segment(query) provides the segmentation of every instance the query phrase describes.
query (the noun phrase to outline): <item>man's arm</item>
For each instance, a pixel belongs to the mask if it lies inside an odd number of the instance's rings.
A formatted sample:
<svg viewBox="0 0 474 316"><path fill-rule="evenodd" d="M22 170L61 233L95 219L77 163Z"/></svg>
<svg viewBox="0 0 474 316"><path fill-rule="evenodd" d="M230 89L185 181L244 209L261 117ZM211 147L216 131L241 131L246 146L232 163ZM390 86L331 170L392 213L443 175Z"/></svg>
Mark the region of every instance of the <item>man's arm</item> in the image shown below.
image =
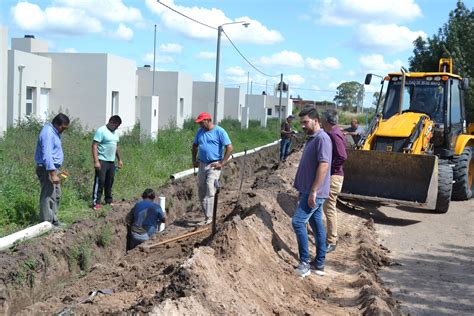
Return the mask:
<svg viewBox="0 0 474 316"><path fill-rule="evenodd" d="M92 155L94 163L94 168L98 170L100 170L101 166L100 163L98 156L98 142L94 141L93 141L91 149L92 153Z"/></svg>
<svg viewBox="0 0 474 316"><path fill-rule="evenodd" d="M223 160L220 162L221 166L225 165L228 160L230 157L233 151L233 145L231 144L229 144L225 146L225 151Z"/></svg>
<svg viewBox="0 0 474 316"><path fill-rule="evenodd" d="M324 181L326 176L329 171L329 163L327 162L319 162L318 168L317 168L316 172L316 176L311 188L311 190L308 199L308 204L310 208L314 208L316 205L316 201L317 191Z"/></svg>
<svg viewBox="0 0 474 316"><path fill-rule="evenodd" d="M192 151L192 162L194 167L198 167L199 166L197 154L198 154L198 145L194 143L193 142Z"/></svg>
<svg viewBox="0 0 474 316"><path fill-rule="evenodd" d="M118 163L118 167L120 170L123 166L123 160L122 162L120 153L119 146L117 143L116 152L116 156Z"/></svg>

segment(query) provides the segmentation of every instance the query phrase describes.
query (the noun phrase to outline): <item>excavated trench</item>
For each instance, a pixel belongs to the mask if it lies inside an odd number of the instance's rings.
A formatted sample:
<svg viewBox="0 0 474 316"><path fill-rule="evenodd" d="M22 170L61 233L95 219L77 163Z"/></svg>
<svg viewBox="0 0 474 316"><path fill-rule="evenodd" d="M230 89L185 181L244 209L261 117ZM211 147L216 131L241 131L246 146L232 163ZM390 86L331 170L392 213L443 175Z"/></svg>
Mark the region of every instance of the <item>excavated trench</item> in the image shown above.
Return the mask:
<svg viewBox="0 0 474 316"><path fill-rule="evenodd" d="M356 216L342 213L341 223L345 224L336 255L327 258L328 276L299 279L292 271L297 262L297 247L291 227L291 217L296 204L296 194L291 186L300 153L294 153L283 166L277 163L278 147L272 147L248 156L243 167L243 156L233 160L224 170L221 178L223 190L219 195L218 233L212 238L209 231L144 252L137 248L126 253L126 227L124 218L136 201L121 202L112 211L96 213L96 218L75 223L65 231L55 231L41 238L17 245L0 256L0 312L6 315L17 314L56 314L60 315L81 314L211 314L234 313L278 314L282 313L335 314L376 314L381 313L398 314L397 307L381 284L376 274L379 267L389 262L385 253L376 243L373 227ZM164 232L144 244L150 246L197 229L196 224L202 217L197 197L196 178L192 176L156 189L167 198L167 213L170 224ZM243 189L239 191L243 171Z"/></svg>

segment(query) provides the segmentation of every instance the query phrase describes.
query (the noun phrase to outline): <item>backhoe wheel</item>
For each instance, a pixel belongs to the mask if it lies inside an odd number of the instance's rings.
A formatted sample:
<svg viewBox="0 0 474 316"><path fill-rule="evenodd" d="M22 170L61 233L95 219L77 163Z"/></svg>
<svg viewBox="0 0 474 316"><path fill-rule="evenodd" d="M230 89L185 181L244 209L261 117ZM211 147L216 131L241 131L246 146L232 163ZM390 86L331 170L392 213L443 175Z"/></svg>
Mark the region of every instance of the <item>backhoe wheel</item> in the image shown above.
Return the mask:
<svg viewBox="0 0 474 316"><path fill-rule="evenodd" d="M453 170L451 166L447 164L438 164L438 191L435 212L440 213L445 213L448 211L451 198L452 191L453 185Z"/></svg>
<svg viewBox="0 0 474 316"><path fill-rule="evenodd" d="M455 165L453 169L454 184L453 185L452 200L467 200L471 198L473 194L472 190L473 190L474 165L473 152L473 147L466 147L462 153L454 158L453 161Z"/></svg>

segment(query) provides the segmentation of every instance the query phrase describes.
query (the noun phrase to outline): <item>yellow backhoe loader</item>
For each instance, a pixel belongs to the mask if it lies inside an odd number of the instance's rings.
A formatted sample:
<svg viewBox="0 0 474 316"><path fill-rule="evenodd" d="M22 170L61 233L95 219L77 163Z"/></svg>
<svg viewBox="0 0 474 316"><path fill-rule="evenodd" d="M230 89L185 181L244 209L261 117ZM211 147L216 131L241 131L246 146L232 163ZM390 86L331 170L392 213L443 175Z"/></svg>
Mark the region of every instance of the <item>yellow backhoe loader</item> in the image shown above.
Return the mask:
<svg viewBox="0 0 474 316"><path fill-rule="evenodd" d="M353 150L349 150L348 157L344 165L345 175L340 197L353 200L362 200L380 202L384 204L406 205L433 210L441 214L448 211L450 200L466 200L473 196L474 152L474 124L467 125L464 103L464 92L469 86L468 80L452 73L452 59L441 59L439 63L439 72L409 72L402 68L401 72L388 74L381 82L381 88L375 117ZM370 84L373 74L367 74L365 83ZM383 92L387 83L385 95Z"/></svg>

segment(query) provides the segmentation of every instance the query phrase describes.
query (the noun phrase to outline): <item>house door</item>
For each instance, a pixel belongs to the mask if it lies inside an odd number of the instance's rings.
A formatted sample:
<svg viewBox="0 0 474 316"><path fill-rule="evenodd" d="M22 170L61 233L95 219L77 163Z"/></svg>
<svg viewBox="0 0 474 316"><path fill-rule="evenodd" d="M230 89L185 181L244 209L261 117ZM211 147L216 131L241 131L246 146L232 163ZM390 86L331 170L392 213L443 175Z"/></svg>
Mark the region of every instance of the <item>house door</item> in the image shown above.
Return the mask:
<svg viewBox="0 0 474 316"><path fill-rule="evenodd" d="M41 88L40 91L40 98L37 109L37 114L36 112L37 117L41 120L46 120L48 116L49 106L49 89L45 88Z"/></svg>

